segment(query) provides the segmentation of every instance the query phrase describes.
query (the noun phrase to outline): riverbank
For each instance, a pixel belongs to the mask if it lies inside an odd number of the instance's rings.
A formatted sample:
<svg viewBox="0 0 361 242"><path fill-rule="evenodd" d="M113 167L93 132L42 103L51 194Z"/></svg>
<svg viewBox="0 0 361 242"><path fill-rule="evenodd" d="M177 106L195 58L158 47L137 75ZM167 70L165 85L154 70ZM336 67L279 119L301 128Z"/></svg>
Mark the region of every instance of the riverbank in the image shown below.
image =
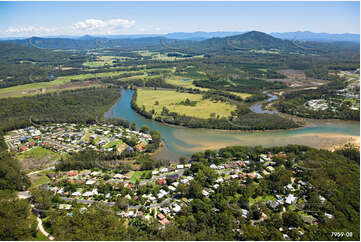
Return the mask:
<svg viewBox="0 0 361 242"><path fill-rule="evenodd" d="M164 147L153 156L158 160L170 160L175 161L181 156L189 156L196 152L203 151L207 149L217 149L229 146L239 145L246 146L262 146L267 147L278 146L282 146L290 144L296 144L305 145L317 148L330 148L336 145L342 145L347 142L350 137L356 138L360 136L360 123L355 121L327 120L315 120L307 119L303 127L295 129L263 131L254 131L220 130L200 128L182 128L175 126L169 126L153 120L147 119L135 112L131 107L132 90L123 90L122 97L109 113L113 117L126 119L130 122L136 123L138 127L147 126L151 129L159 131L164 142Z"/></svg>
<svg viewBox="0 0 361 242"><path fill-rule="evenodd" d="M263 112L253 112L247 112L239 116L236 120L230 121L231 116L227 117L222 116L220 117L214 112L212 118L203 118L192 116L188 116L185 114L180 114L176 112L168 110L165 105L162 110L161 108L157 106L165 100L161 101L156 100L153 91L151 97L158 109L158 114L154 110L151 112L147 111L145 107L146 103L138 103L138 89L132 94L131 103L131 108L137 113L147 119L153 120L175 126L194 128L201 128L219 130L262 130L260 131L269 130L273 130L297 128L301 126L291 119L287 119L277 115L270 115ZM271 99L277 96L272 95ZM188 107L190 110L194 106ZM161 110L161 115L159 115L160 109ZM164 97L168 98L168 94ZM141 109L139 105L143 105ZM206 107L201 108L206 110ZM179 93L177 93L179 99ZM193 93L188 95L194 95ZM151 102L148 99L147 102Z"/></svg>

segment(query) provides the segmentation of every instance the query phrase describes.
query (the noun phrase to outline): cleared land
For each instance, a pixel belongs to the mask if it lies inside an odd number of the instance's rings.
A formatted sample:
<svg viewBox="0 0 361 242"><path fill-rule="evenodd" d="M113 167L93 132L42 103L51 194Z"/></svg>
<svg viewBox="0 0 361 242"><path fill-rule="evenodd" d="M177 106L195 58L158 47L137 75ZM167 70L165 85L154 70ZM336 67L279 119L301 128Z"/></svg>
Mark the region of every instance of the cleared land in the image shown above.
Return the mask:
<svg viewBox="0 0 361 242"><path fill-rule="evenodd" d="M199 55L190 57L186 56L182 56L181 57L182 53L174 52L170 52L172 53L176 53L180 55L180 56L168 56L166 52L165 54L159 52L145 51L135 51L135 52L144 57L151 57L152 60L168 61L183 60L197 58L202 58L205 56L203 55Z"/></svg>
<svg viewBox="0 0 361 242"><path fill-rule="evenodd" d="M114 56L99 56L93 61L88 61L83 63L83 66L94 68L99 67L103 67L106 65L112 66L116 63L118 62L122 62L128 59L132 59L128 57Z"/></svg>
<svg viewBox="0 0 361 242"><path fill-rule="evenodd" d="M234 92L230 92L230 93L238 96L242 98L242 99L246 99L247 97L251 97L252 95L253 94L245 93L240 93Z"/></svg>
<svg viewBox="0 0 361 242"><path fill-rule="evenodd" d="M254 49L249 51L252 53L267 54L280 54L278 50L266 50L264 49L260 50L256 50Z"/></svg>
<svg viewBox="0 0 361 242"><path fill-rule="evenodd" d="M165 81L170 84L172 85L181 87L186 88L194 88L198 89L202 91L207 91L210 89L208 88L204 88L198 87L193 84L193 80L189 78L177 76L172 76L174 77L167 78ZM183 81L186 80L188 81Z"/></svg>
<svg viewBox="0 0 361 242"><path fill-rule="evenodd" d="M158 90L142 89L138 89L138 94L136 103L140 108L144 105L146 111L151 112L151 110L154 110L156 116L161 116L162 111L164 107L168 108L170 112L175 112L181 115L183 115L205 119L209 118L212 116L217 117L219 114L219 117L226 117L231 116L231 112L236 110L236 106L232 104L218 101L219 102L212 101L209 99L202 100L202 95L198 94L182 93L171 90ZM196 102L195 106L190 106L179 103L186 101L187 97L191 102L194 101ZM156 104L157 101L160 104Z"/></svg>
<svg viewBox="0 0 361 242"><path fill-rule="evenodd" d="M53 165L60 159L60 155L57 153L41 147L35 147L31 149L22 153L16 155L17 159L19 160L21 165L23 169L27 170L28 169L36 169L48 166Z"/></svg>
<svg viewBox="0 0 361 242"><path fill-rule="evenodd" d="M113 72L105 72L94 74L90 73L75 75L64 76L58 77L53 81L47 82L40 82L21 85L5 88L0 89L0 98L15 97L40 94L46 92L50 92L62 90L76 89L88 87L93 86L100 86L100 83L90 82L81 82L77 83L77 82L72 83L71 80L84 80L97 77L100 78L112 77L127 73L136 73L136 71L115 71ZM129 78L140 77L145 77L143 76L134 76Z"/></svg>

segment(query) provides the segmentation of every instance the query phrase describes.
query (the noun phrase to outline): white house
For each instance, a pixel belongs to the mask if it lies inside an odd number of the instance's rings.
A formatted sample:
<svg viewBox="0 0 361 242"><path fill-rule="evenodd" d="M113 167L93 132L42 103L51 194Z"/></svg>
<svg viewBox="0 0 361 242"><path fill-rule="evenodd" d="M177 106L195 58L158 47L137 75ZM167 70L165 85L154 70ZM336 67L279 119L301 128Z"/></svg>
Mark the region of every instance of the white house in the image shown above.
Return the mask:
<svg viewBox="0 0 361 242"><path fill-rule="evenodd" d="M112 177L116 179L122 179L123 177L123 175L121 174L116 174Z"/></svg>
<svg viewBox="0 0 361 242"><path fill-rule="evenodd" d="M79 192L74 192L70 195L75 196L81 196L81 193Z"/></svg>
<svg viewBox="0 0 361 242"><path fill-rule="evenodd" d="M208 192L205 190L203 190L202 193L204 196L209 196L209 192Z"/></svg>
<svg viewBox="0 0 361 242"><path fill-rule="evenodd" d="M325 216L330 219L333 219L335 217L331 214L325 213Z"/></svg>
<svg viewBox="0 0 361 242"><path fill-rule="evenodd" d="M96 180L87 180L86 185L92 185L96 183Z"/></svg>
<svg viewBox="0 0 361 242"><path fill-rule="evenodd" d="M249 214L249 211L245 209L241 209L242 215L242 217L247 218Z"/></svg>
<svg viewBox="0 0 361 242"><path fill-rule="evenodd" d="M68 204L59 204L59 209L62 209L67 210L71 209L72 205Z"/></svg>
<svg viewBox="0 0 361 242"><path fill-rule="evenodd" d="M292 194L291 194L286 197L286 201L284 201L288 204L291 204L296 202L297 201L297 197L296 197Z"/></svg>
<svg viewBox="0 0 361 242"><path fill-rule="evenodd" d="M177 204L175 204L173 208L173 211L177 213L177 212L181 211L181 207Z"/></svg>
<svg viewBox="0 0 361 242"><path fill-rule="evenodd" d="M168 172L168 168L164 168L160 169L160 172L163 173Z"/></svg>
<svg viewBox="0 0 361 242"><path fill-rule="evenodd" d="M90 191L85 192L82 196L85 197L89 197L93 195L94 194Z"/></svg>
<svg viewBox="0 0 361 242"><path fill-rule="evenodd" d="M215 169L217 169L217 166L215 164L211 164L210 167L210 168Z"/></svg>
<svg viewBox="0 0 361 242"><path fill-rule="evenodd" d="M220 183L224 181L224 179L223 178L219 178L215 180L216 183Z"/></svg>
<svg viewBox="0 0 361 242"><path fill-rule="evenodd" d="M176 191L176 188L172 186L168 186L169 190L174 191L172 192Z"/></svg>

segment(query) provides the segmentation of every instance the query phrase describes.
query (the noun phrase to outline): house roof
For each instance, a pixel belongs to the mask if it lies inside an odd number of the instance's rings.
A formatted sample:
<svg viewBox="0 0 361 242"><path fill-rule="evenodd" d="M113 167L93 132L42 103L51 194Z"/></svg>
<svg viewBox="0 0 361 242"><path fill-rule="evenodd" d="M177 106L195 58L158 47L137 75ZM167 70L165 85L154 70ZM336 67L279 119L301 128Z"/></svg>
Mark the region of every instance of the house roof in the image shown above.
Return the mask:
<svg viewBox="0 0 361 242"><path fill-rule="evenodd" d="M160 220L166 219L165 218L165 217L162 213L158 213L157 216Z"/></svg>
<svg viewBox="0 0 361 242"><path fill-rule="evenodd" d="M167 218L163 218L165 219L160 220L160 223L164 225L168 224L169 223L170 223Z"/></svg>
<svg viewBox="0 0 361 242"><path fill-rule="evenodd" d="M315 222L316 220L317 219L310 215L308 216L303 215L304 216L301 216L302 221L306 223L311 224Z"/></svg>

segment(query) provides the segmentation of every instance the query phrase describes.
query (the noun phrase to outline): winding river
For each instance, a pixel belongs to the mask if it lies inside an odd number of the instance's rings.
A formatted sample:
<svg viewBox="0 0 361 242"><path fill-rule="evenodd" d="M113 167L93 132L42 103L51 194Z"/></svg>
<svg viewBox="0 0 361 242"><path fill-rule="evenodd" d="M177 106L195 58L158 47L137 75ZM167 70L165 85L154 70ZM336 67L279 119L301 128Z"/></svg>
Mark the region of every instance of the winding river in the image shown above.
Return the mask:
<svg viewBox="0 0 361 242"><path fill-rule="evenodd" d="M256 113L261 113L276 114L279 112L275 110L270 111L272 110L264 110L262 107L263 104L262 103L260 104L255 104L250 107L250 111L251 110ZM263 92L269 96L269 99L268 97L267 102L270 102L278 99L278 96L265 92Z"/></svg>
<svg viewBox="0 0 361 242"><path fill-rule="evenodd" d="M291 130L263 131L231 131L203 129L196 129L166 126L158 122L146 119L132 110L130 103L133 94L133 90L122 90L122 96L119 100L105 115L107 117L114 117L126 119L130 122L135 122L138 128L146 125L152 129L159 131L167 146L159 152L156 157L158 159L164 159L175 160L182 156L188 156L195 152L202 151L209 149L218 149L226 146L235 145L243 145L254 146L259 145L267 147L291 144L298 144L307 145L318 148L328 148L348 142L359 142L360 132L360 123L353 121L321 120L316 120L309 126L297 129Z"/></svg>

